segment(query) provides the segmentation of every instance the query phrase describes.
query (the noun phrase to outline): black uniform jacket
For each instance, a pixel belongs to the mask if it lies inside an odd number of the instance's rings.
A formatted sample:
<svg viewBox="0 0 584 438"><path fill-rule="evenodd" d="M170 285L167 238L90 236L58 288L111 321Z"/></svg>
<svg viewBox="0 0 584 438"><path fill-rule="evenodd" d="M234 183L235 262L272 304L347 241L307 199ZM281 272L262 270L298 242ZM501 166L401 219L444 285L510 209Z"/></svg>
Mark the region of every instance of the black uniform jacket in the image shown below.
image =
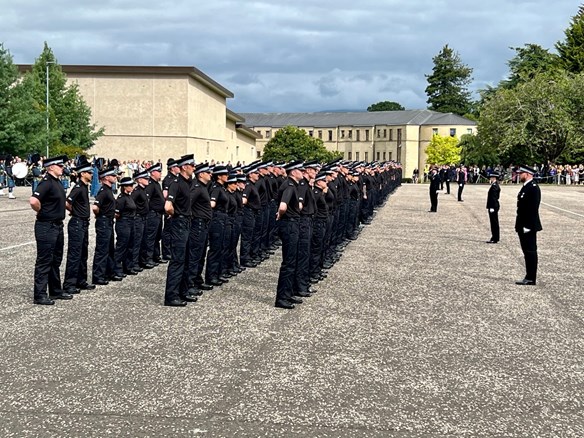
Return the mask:
<svg viewBox="0 0 584 438"><path fill-rule="evenodd" d="M542 227L539 216L539 207L541 199L541 194L539 186L532 180L524 184L518 195L517 206L517 214L515 226L515 232L522 233L524 227L532 231L538 231L542 230Z"/></svg>
<svg viewBox="0 0 584 438"><path fill-rule="evenodd" d="M497 211L499 210L500 206L499 202L500 192L500 188L499 184L496 182L492 184L491 185L488 192L486 208L489 209L493 209Z"/></svg>

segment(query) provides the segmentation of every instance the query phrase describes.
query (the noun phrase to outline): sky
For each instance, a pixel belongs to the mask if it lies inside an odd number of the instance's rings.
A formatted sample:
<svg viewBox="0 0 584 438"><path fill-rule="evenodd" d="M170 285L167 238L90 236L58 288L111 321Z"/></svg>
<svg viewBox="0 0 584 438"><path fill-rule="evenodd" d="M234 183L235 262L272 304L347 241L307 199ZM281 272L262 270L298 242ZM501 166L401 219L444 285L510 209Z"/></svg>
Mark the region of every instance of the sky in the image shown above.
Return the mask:
<svg viewBox="0 0 584 438"><path fill-rule="evenodd" d="M496 84L508 74L507 62L516 53L509 48L535 43L553 51L556 42L565 39L564 31L578 11L578 2L562 0L491 0L482 2L463 0L303 0L287 1L209 0L187 1L107 0L93 1L0 0L0 41L11 53L15 63L33 63L47 41L60 64L167 66L195 66L234 93L236 98L228 100L228 107L237 112L306 112L336 110L364 110L372 103L387 100L398 102L408 109L426 109L426 75L432 73L433 59L446 43L458 53L463 63L474 69L471 92Z"/></svg>

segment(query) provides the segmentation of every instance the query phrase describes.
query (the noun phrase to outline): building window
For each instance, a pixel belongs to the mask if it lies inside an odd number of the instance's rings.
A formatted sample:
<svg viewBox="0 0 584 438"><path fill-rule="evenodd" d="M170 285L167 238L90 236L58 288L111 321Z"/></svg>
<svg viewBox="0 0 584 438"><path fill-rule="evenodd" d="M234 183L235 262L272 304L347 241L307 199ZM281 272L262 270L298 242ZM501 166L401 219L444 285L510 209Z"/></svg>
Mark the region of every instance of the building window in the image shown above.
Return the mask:
<svg viewBox="0 0 584 438"><path fill-rule="evenodd" d="M386 158L386 152L383 152L383 159L385 162Z"/></svg>
<svg viewBox="0 0 584 438"><path fill-rule="evenodd" d="M392 152L389 152L389 158L388 158L390 162L392 159Z"/></svg>
<svg viewBox="0 0 584 438"><path fill-rule="evenodd" d="M348 160L352 160L352 152L348 152Z"/></svg>
<svg viewBox="0 0 584 438"><path fill-rule="evenodd" d="M360 130L356 130L356 141L360 141Z"/></svg>
<svg viewBox="0 0 584 438"><path fill-rule="evenodd" d="M381 134L381 130L379 129L377 129L377 138L380 138Z"/></svg>
<svg viewBox="0 0 584 438"><path fill-rule="evenodd" d="M393 141L393 129L389 129L389 141Z"/></svg>
<svg viewBox="0 0 584 438"><path fill-rule="evenodd" d="M472 134L473 132L472 128L467 128L467 134Z"/></svg>
<svg viewBox="0 0 584 438"><path fill-rule="evenodd" d="M261 136L261 131L257 130L259 131L256 131L257 134Z"/></svg>
<svg viewBox="0 0 584 438"><path fill-rule="evenodd" d="M310 129L308 133L310 137L313 137L313 131L311 130Z"/></svg>
<svg viewBox="0 0 584 438"><path fill-rule="evenodd" d="M369 130L367 130L369 129L365 130L365 141L369 141Z"/></svg>
<svg viewBox="0 0 584 438"><path fill-rule="evenodd" d="M236 146L236 157L239 157L239 146Z"/></svg>
<svg viewBox="0 0 584 438"><path fill-rule="evenodd" d="M261 152L259 151L256 152L256 157L257 159L261 158Z"/></svg>
<svg viewBox="0 0 584 438"><path fill-rule="evenodd" d="M341 130L341 139L344 139L345 137L345 131L343 130Z"/></svg>
<svg viewBox="0 0 584 438"><path fill-rule="evenodd" d="M386 138L387 136L387 129L383 129L383 138Z"/></svg>
<svg viewBox="0 0 584 438"><path fill-rule="evenodd" d="M397 142L398 146L401 145L402 141L402 130L403 129L399 128L397 130Z"/></svg>
<svg viewBox="0 0 584 438"><path fill-rule="evenodd" d="M364 153L365 157L365 161L368 161L368 152L366 152Z"/></svg>
<svg viewBox="0 0 584 438"><path fill-rule="evenodd" d="M271 132L270 130L266 130L265 134L266 132L265 138L271 138Z"/></svg>
<svg viewBox="0 0 584 438"><path fill-rule="evenodd" d="M380 152L377 152L377 159L379 162L380 158Z"/></svg>
<svg viewBox="0 0 584 438"><path fill-rule="evenodd" d="M433 131L433 135L438 135L438 128L433 128L432 131Z"/></svg>
<svg viewBox="0 0 584 438"><path fill-rule="evenodd" d="M318 133L318 138L321 139L322 139L322 130L319 130Z"/></svg>
<svg viewBox="0 0 584 438"><path fill-rule="evenodd" d="M456 135L456 128L450 128L450 135L451 137L455 137Z"/></svg>
<svg viewBox="0 0 584 438"><path fill-rule="evenodd" d="M332 130L328 130L328 141L333 141L333 132Z"/></svg>
<svg viewBox="0 0 584 438"><path fill-rule="evenodd" d="M352 139L352 130L349 130L348 133L348 138L351 139Z"/></svg>
<svg viewBox="0 0 584 438"><path fill-rule="evenodd" d="M359 152L355 152L355 161L359 161Z"/></svg>

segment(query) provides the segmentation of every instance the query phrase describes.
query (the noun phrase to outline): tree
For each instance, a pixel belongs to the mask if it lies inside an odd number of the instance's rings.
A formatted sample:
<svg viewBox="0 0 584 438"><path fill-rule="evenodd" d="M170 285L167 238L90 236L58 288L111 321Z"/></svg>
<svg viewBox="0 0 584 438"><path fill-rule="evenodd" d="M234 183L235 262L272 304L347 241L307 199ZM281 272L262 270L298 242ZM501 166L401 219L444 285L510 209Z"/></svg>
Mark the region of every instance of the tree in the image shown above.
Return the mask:
<svg viewBox="0 0 584 438"><path fill-rule="evenodd" d="M515 88L518 84L529 81L539 74L546 73L552 74L560 69L560 58L555 54L549 53L549 51L536 44L527 44L523 47L510 48L517 53L508 63L510 71L508 79L501 82L500 86L504 88Z"/></svg>
<svg viewBox="0 0 584 438"><path fill-rule="evenodd" d="M465 163L474 164L481 166L486 166L498 164L501 162L497 148L483 141L480 136L471 134L465 134L461 136L459 144L458 144L461 149L461 162Z"/></svg>
<svg viewBox="0 0 584 438"><path fill-rule="evenodd" d="M426 149L427 158L426 162L439 165L450 164L456 164L460 162L461 156L461 149L458 145L458 140L456 137L442 136L435 134Z"/></svg>
<svg viewBox="0 0 584 438"><path fill-rule="evenodd" d="M432 75L426 75L428 85L425 91L428 97L429 109L440 112L451 112L462 116L470 112L471 106L471 95L468 89L471 79L472 69L461 62L460 56L456 53L446 44L437 56L433 58L434 65Z"/></svg>
<svg viewBox="0 0 584 438"><path fill-rule="evenodd" d="M384 111L402 111L406 109L400 104L396 102L390 101L382 101L371 105L367 108L368 113L369 112Z"/></svg>
<svg viewBox="0 0 584 438"><path fill-rule="evenodd" d="M276 133L265 146L262 156L263 160L276 161L305 160L317 160L321 162L325 162L341 156L341 153L328 151L321 140L310 136L303 130L293 126L287 126L275 132Z"/></svg>
<svg viewBox="0 0 584 438"><path fill-rule="evenodd" d="M570 72L577 73L584 72L584 6L581 5L576 16L572 17L571 25L564 31L565 35L565 40L562 42L557 42L555 46L560 56L562 67Z"/></svg>

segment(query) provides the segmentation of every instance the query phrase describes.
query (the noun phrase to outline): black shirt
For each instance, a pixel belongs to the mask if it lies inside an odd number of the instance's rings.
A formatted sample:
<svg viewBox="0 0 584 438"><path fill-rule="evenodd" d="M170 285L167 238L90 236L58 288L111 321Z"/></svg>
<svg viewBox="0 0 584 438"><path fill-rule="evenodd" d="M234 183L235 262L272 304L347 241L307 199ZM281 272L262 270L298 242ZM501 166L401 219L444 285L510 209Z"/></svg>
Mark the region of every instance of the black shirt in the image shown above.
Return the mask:
<svg viewBox="0 0 584 438"><path fill-rule="evenodd" d="M261 203L259 193L255 184L249 180L248 180L242 195L244 199L247 198L247 202L246 206L251 209L256 211L261 209Z"/></svg>
<svg viewBox="0 0 584 438"><path fill-rule="evenodd" d="M149 207L150 211L154 211L161 214L164 214L164 205L165 201L160 183L157 182L150 178L148 186L146 186L145 190L149 200Z"/></svg>
<svg viewBox="0 0 584 438"><path fill-rule="evenodd" d="M349 182L348 185L348 194L350 199L353 200L359 200L360 194L359 188L358 184L357 184L353 182Z"/></svg>
<svg viewBox="0 0 584 438"><path fill-rule="evenodd" d="M267 186L266 179L262 176L260 176L255 184L256 184L257 189L260 197L261 206L263 207L267 205L270 199L270 195L268 191L269 190Z"/></svg>
<svg viewBox="0 0 584 438"><path fill-rule="evenodd" d="M89 220L90 216L89 195L88 190L88 186L79 180L76 186L71 190L67 199L68 202L71 206L71 215L80 219Z"/></svg>
<svg viewBox="0 0 584 438"><path fill-rule="evenodd" d="M99 206L99 212L96 217L102 216L110 218L114 218L115 214L115 209L116 201L111 187L103 184L99 190L96 196L93 204Z"/></svg>
<svg viewBox="0 0 584 438"><path fill-rule="evenodd" d="M299 201L303 203L303 207L300 214L304 216L312 216L315 214L316 208L312 191L310 186L307 180L304 177L298 184L298 191Z"/></svg>
<svg viewBox="0 0 584 438"><path fill-rule="evenodd" d="M238 208L238 204L235 191L231 192L227 190L226 193L229 199L229 203L227 208L227 212L230 216L234 216L237 212Z"/></svg>
<svg viewBox="0 0 584 438"><path fill-rule="evenodd" d="M126 218L131 218L135 217L136 213L136 205L131 195L132 194L125 193L122 188L122 191L116 200L116 207L115 212L119 215L119 219Z"/></svg>
<svg viewBox="0 0 584 438"><path fill-rule="evenodd" d="M41 204L41 208L37 215L37 220L42 222L61 221L65 218L65 207L66 197L65 190L60 180L56 178L47 172L40 182L32 196L38 199Z"/></svg>
<svg viewBox="0 0 584 438"><path fill-rule="evenodd" d="M213 184L211 191L210 199L216 203L214 210L218 212L226 213L229 205L229 198L226 190L224 186L217 182Z"/></svg>
<svg viewBox="0 0 584 438"><path fill-rule="evenodd" d="M315 217L317 219L327 219L328 215L328 208L323 190L317 187L313 187L312 191L315 201L316 210Z"/></svg>
<svg viewBox="0 0 584 438"><path fill-rule="evenodd" d="M299 218L300 214L299 205L299 200L298 193L297 189L298 185L293 179L289 178L280 188L278 197L279 203L283 203L287 204L287 209L284 215L279 219L288 219Z"/></svg>
<svg viewBox="0 0 584 438"><path fill-rule="evenodd" d="M178 175L175 175L169 172L165 177L163 180L162 184L162 188L163 190L168 191L169 188L172 183L178 179Z"/></svg>
<svg viewBox="0 0 584 438"><path fill-rule="evenodd" d="M171 202L174 206L174 217L180 216L191 217L192 214L190 193L191 189L191 180L187 180L181 174L177 179L171 183L168 189L167 201Z"/></svg>
<svg viewBox="0 0 584 438"><path fill-rule="evenodd" d="M191 198L191 208L193 217L201 219L210 220L212 219L212 210L210 202L210 197L208 189L206 185L202 183L198 180L195 180L192 182L190 194Z"/></svg>
<svg viewBox="0 0 584 438"><path fill-rule="evenodd" d="M148 196L144 187L138 184L134 189L131 195L136 205L136 213L140 216L147 216L149 209L149 201Z"/></svg>

